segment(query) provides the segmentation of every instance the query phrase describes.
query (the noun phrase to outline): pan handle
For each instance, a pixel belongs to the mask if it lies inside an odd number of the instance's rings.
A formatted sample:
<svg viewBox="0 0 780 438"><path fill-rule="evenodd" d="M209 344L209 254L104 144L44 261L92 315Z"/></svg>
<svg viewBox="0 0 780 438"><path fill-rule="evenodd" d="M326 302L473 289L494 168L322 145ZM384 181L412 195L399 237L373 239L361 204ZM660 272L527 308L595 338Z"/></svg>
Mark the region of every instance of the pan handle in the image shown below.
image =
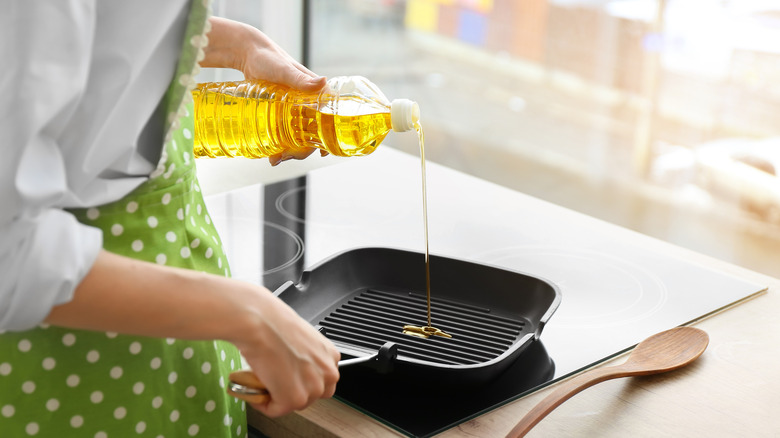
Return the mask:
<svg viewBox="0 0 780 438"><path fill-rule="evenodd" d="M265 386L255 374L250 370L240 370L230 373L227 389L227 393L232 396L250 403L266 403L271 397ZM386 342L376 353L367 356L343 360L339 361L338 368L363 363L369 363L381 373L385 373L389 371L397 355L397 345L392 342Z"/></svg>
<svg viewBox="0 0 780 438"><path fill-rule="evenodd" d="M270 399L270 395L264 385L251 370L240 370L230 373L227 389L227 393L232 396L250 403L260 404L266 402Z"/></svg>
<svg viewBox="0 0 780 438"><path fill-rule="evenodd" d="M241 370L230 373L227 391L229 395L251 403L262 403L266 402L270 399L270 395L265 386L251 370ZM339 368L368 362L376 359L378 354L373 355L343 360L338 363Z"/></svg>

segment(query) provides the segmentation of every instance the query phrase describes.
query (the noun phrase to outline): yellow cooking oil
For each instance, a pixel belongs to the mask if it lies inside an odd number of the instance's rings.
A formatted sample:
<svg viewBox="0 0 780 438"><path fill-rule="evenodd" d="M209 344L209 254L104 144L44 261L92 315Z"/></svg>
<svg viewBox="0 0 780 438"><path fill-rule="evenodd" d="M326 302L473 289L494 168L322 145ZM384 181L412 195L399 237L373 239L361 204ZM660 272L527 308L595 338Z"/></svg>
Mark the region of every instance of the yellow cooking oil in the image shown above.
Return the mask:
<svg viewBox="0 0 780 438"><path fill-rule="evenodd" d="M389 103L386 111L361 114L337 114L331 111L325 93L305 93L282 85L260 82L243 81L200 84L193 92L195 118L194 153L195 157L237 157L262 158L281 153L286 150L297 150L315 147L337 156L358 156L372 153L392 129ZM338 107L346 108L362 97L340 96Z"/></svg>
<svg viewBox="0 0 780 438"><path fill-rule="evenodd" d="M427 326L404 325L401 331L405 334L426 339L432 336L448 338L453 338L450 334L432 326L431 295L430 261L429 250L428 222L427 193L427 175L425 163L424 136L422 126L419 121L415 121L413 125L418 135L418 140L420 148L421 168L421 179L424 233L425 261L426 294L427 310Z"/></svg>

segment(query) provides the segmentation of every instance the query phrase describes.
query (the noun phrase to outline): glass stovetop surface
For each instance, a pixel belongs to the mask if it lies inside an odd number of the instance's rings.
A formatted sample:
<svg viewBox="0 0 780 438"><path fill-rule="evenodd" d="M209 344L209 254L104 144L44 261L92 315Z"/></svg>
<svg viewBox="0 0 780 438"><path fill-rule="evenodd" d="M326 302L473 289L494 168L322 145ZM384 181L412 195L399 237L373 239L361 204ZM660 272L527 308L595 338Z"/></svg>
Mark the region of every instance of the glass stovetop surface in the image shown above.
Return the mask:
<svg viewBox="0 0 780 438"><path fill-rule="evenodd" d="M447 168L427 163L430 253L500 267L542 277L556 284L562 292L562 302L539 338L507 371L480 388L423 388L358 368L343 369L336 396L344 402L410 436L430 436L525 395L566 376L620 354L652 334L699 319L765 289L761 286L648 249L625 243L628 235L633 239L652 239ZM234 277L274 289L287 281L298 281L303 270L339 252L359 247L389 247L424 252L420 159L385 147L370 156L345 159L344 163L311 171L305 176L272 184L251 186L207 197L207 206L224 242ZM435 277L431 279L432 296L436 293Z"/></svg>

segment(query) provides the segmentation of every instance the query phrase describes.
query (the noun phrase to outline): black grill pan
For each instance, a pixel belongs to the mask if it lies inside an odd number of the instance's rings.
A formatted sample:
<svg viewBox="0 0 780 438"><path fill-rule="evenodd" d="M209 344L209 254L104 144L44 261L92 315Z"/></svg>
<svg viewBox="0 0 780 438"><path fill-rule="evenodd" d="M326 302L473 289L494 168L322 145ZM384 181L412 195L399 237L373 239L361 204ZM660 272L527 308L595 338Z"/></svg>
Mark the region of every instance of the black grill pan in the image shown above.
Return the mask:
<svg viewBox="0 0 780 438"><path fill-rule="evenodd" d="M424 339L402 334L403 325L427 325L424 254L391 248L359 248L337 254L304 271L299 283L287 282L274 293L311 324L322 327L324 333L336 346L343 356L358 357L373 354L387 341L398 344L398 354L393 365L393 372L412 376L449 380L455 377L460 384L484 382L496 376L514 361L533 340L538 339L545 324L557 308L561 299L560 291L555 285L543 279L523 273L471 262L431 255L430 259L432 308L432 325L452 335L451 339L436 337Z"/></svg>

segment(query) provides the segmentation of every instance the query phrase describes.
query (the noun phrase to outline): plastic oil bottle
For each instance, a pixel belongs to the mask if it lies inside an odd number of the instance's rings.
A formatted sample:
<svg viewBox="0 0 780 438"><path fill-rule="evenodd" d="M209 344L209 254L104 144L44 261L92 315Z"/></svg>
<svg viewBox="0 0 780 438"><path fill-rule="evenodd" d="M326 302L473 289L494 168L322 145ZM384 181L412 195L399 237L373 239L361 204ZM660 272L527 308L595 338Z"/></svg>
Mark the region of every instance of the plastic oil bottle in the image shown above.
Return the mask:
<svg viewBox="0 0 780 438"><path fill-rule="evenodd" d="M194 152L195 157L235 157L262 158L277 154L287 149L319 148L337 156L357 156L371 154L391 130L400 132L412 130L419 119L419 107L415 102L405 99L388 100L378 87L365 78L357 76L332 77L322 90L312 93L303 92L281 85L262 81L216 82L199 84L193 92L195 119Z"/></svg>
<svg viewBox="0 0 780 438"><path fill-rule="evenodd" d="M419 138L421 158L427 304L427 326L403 326L403 333L423 338L452 336L431 326L431 297L428 234L426 178L423 134L419 119L419 107L415 102L405 99L388 100L378 87L365 78L356 75L331 78L321 91L313 93L302 92L282 85L260 81L225 82L200 84L193 92L195 119L194 152L195 157L235 157L262 158L274 155L289 149L319 148L337 156L359 156L371 154L391 130L403 132L415 129Z"/></svg>

